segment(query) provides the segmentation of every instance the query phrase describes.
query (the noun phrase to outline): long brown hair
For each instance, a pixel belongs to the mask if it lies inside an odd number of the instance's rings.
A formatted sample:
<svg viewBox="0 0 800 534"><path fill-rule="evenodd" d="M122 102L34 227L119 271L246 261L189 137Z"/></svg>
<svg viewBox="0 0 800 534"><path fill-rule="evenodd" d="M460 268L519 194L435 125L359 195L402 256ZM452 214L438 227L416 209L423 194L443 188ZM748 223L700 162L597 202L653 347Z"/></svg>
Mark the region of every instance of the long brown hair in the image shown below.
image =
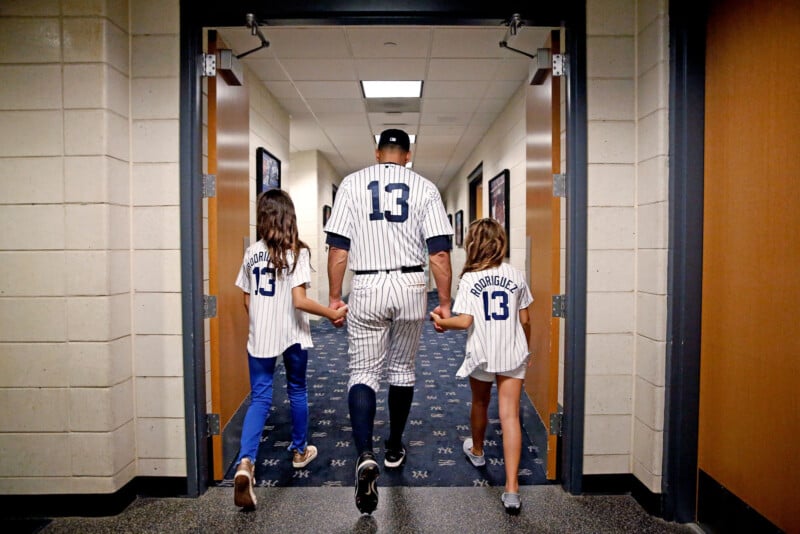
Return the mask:
<svg viewBox="0 0 800 534"><path fill-rule="evenodd" d="M461 275L467 272L481 271L501 264L506 254L507 238L505 231L498 221L488 218L482 218L472 222L469 227L465 242L465 248L467 257Z"/></svg>
<svg viewBox="0 0 800 534"><path fill-rule="evenodd" d="M310 248L299 239L294 205L290 197L285 191L278 189L271 189L260 194L257 200L257 232L259 239L264 241L269 252L270 260L276 269L279 277L289 266L287 251L292 251L294 259L290 272L294 272L299 254L301 248Z"/></svg>

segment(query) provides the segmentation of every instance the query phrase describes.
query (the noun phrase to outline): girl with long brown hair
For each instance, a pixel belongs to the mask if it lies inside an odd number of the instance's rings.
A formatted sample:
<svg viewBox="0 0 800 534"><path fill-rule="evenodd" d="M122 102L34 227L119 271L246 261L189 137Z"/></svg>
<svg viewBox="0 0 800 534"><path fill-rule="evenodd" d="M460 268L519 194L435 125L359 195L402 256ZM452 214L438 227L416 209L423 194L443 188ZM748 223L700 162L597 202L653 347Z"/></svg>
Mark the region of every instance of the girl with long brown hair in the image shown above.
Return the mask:
<svg viewBox="0 0 800 534"><path fill-rule="evenodd" d="M472 437L465 440L463 446L464 455L476 468L485 465L484 440L488 419L488 409L493 381L497 383L499 412L502 430L503 452L506 475L505 491L501 497L505 510L511 514L519 513L521 506L519 494L518 473L521 454L522 438L519 417L521 392L528 362L529 313L528 308L533 299L523 273L503 262L506 254L507 238L503 228L496 220L485 218L474 221L469 228L465 244L467 256L459 284L457 295L452 309L456 316L445 319L432 311L431 316L436 325L444 329L460 329L468 331L464 363L457 372L458 377L469 377L472 396L470 419Z"/></svg>
<svg viewBox="0 0 800 534"><path fill-rule="evenodd" d="M316 446L307 444L308 412L306 373L309 347L313 347L307 312L335 321L347 315L347 306L334 311L306 296L306 288L311 279L310 254L308 246L299 239L294 205L288 194L277 188L260 194L257 201L257 242L247 248L236 283L244 292L244 304L249 316L249 333L247 347L251 389L251 401L244 419L237 467L234 479L234 504L244 508L254 508L256 504L255 486L255 463L261 436L272 402L273 379L277 357L282 355L286 372L287 392L290 403L292 426L290 450L293 454L293 468L303 468L317 456Z"/></svg>

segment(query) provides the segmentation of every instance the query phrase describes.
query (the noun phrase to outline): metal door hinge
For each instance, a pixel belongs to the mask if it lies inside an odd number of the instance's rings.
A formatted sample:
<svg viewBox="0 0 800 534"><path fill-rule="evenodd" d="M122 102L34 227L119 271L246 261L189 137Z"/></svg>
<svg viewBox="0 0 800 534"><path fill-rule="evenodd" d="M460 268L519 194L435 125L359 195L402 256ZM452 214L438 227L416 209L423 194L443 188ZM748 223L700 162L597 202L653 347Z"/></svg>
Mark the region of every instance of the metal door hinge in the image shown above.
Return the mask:
<svg viewBox="0 0 800 534"><path fill-rule="evenodd" d="M213 413L206 413L206 431L207 436L220 435L220 418L219 414Z"/></svg>
<svg viewBox="0 0 800 534"><path fill-rule="evenodd" d="M566 175L562 173L557 174L553 174L553 197L566 197Z"/></svg>
<svg viewBox="0 0 800 534"><path fill-rule="evenodd" d="M566 54L552 54L552 75L555 77L563 76L565 72L568 65L568 58Z"/></svg>
<svg viewBox="0 0 800 534"><path fill-rule="evenodd" d="M214 77L216 74L216 54L202 54L201 59L201 75L204 77Z"/></svg>
<svg viewBox="0 0 800 534"><path fill-rule="evenodd" d="M203 295L203 319L213 318L217 316L217 296Z"/></svg>
<svg viewBox="0 0 800 534"><path fill-rule="evenodd" d="M562 431L563 414L562 412L550 413L550 419L549 434L552 435L560 436Z"/></svg>
<svg viewBox="0 0 800 534"><path fill-rule="evenodd" d="M567 312L566 295L562 294L558 295L552 295L552 316L555 317L565 318Z"/></svg>
<svg viewBox="0 0 800 534"><path fill-rule="evenodd" d="M211 198L216 196L216 175L210 174L202 174L202 198Z"/></svg>

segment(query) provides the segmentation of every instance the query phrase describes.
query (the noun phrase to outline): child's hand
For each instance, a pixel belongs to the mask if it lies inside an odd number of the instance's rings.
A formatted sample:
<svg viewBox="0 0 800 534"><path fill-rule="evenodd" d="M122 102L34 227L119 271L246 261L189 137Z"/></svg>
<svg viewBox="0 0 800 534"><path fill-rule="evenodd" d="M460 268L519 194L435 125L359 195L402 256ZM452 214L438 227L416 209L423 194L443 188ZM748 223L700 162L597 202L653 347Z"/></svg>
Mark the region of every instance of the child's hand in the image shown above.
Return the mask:
<svg viewBox="0 0 800 534"><path fill-rule="evenodd" d="M344 318L347 314L349 310L348 306L346 305L342 307L335 310L334 309L334 314L335 316L334 321L338 321L344 319Z"/></svg>
<svg viewBox="0 0 800 534"><path fill-rule="evenodd" d="M435 326L439 326L439 324L442 319L442 317L435 312L431 311L430 314L431 320L437 325Z"/></svg>

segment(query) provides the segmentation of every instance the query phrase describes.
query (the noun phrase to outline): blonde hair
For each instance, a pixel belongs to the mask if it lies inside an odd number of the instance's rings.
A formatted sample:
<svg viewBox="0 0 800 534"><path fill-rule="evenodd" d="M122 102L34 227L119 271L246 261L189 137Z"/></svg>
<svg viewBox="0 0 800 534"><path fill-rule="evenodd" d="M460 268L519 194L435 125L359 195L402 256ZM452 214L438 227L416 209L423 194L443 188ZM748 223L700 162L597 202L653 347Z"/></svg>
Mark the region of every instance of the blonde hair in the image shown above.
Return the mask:
<svg viewBox="0 0 800 534"><path fill-rule="evenodd" d="M257 228L258 238L264 242L269 252L270 260L280 277L284 271L289 268L289 264L287 251L292 251L294 260L290 272L294 272L299 254L301 248L310 248L299 239L294 205L289 195L281 189L271 189L260 194L257 201Z"/></svg>
<svg viewBox="0 0 800 534"><path fill-rule="evenodd" d="M470 224L466 238L465 247L467 257L461 275L468 272L481 271L501 264L506 254L507 238L505 231L498 221L488 218L483 218L474 221Z"/></svg>

